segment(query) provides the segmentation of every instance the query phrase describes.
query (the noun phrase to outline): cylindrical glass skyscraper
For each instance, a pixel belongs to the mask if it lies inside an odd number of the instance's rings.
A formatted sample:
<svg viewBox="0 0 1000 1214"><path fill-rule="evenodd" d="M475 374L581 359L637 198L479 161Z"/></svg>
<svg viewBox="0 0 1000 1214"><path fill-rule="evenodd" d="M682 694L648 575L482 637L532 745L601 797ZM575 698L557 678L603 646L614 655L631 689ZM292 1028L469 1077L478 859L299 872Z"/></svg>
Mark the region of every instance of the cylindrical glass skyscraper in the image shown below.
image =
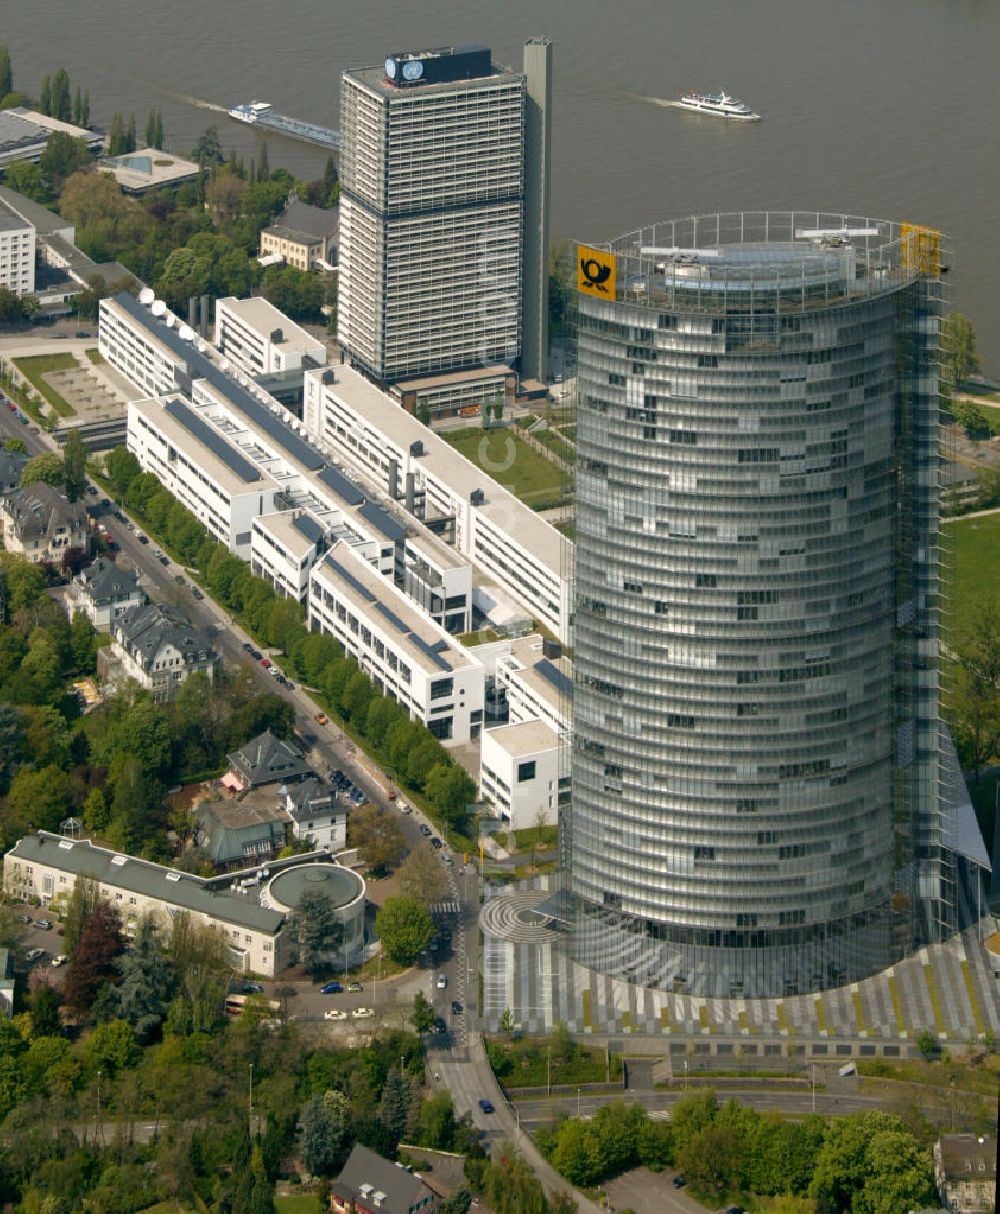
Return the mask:
<svg viewBox="0 0 1000 1214"><path fill-rule="evenodd" d="M937 922L947 901L938 808L938 425L937 350L940 235L911 225L814 213L767 212L708 216L655 225L598 249L579 248L577 484L573 806L563 840L575 908L573 951L586 965L645 984L710 996L785 995L856 980L889 963Z"/></svg>

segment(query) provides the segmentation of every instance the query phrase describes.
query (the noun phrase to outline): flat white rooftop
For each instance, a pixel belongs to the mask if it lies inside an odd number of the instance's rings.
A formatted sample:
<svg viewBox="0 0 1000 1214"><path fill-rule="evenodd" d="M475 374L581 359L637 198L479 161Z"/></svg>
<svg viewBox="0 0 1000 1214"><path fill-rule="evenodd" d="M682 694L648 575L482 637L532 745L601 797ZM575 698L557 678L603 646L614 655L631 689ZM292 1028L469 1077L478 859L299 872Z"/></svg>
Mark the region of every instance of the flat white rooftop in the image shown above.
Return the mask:
<svg viewBox="0 0 1000 1214"><path fill-rule="evenodd" d="M562 718L569 717L573 670L572 661L564 656L553 659L544 658L542 637L533 635L512 640L509 656L497 660L505 666L511 657L521 666L516 677L540 700L548 705L553 715Z"/></svg>
<svg viewBox="0 0 1000 1214"><path fill-rule="evenodd" d="M253 526L269 533L287 551L298 561L312 552L316 542L296 525L294 513L286 511L258 516L253 522Z"/></svg>
<svg viewBox="0 0 1000 1214"><path fill-rule="evenodd" d="M242 299L228 297L218 300L217 307L224 307L268 341L275 330L282 330L282 341L274 343L286 352L320 355L319 361L326 362L326 347L322 341L314 337L265 299L261 297Z"/></svg>
<svg viewBox="0 0 1000 1214"><path fill-rule="evenodd" d="M554 527L405 410L351 367L337 366L333 383L318 382L321 390L334 396L403 451L409 451L412 442L422 442L425 454L415 461L432 476L446 485L453 494L467 501L476 489L484 491L486 501L477 508L489 521L502 530L557 578L562 577L564 543L572 550L572 543ZM323 372L311 371L306 374L322 377Z"/></svg>
<svg viewBox="0 0 1000 1214"><path fill-rule="evenodd" d="M559 737L551 727L542 721L537 720L518 724L511 724L491 729L484 735L497 744L512 758L521 758L533 754L558 749L560 745Z"/></svg>

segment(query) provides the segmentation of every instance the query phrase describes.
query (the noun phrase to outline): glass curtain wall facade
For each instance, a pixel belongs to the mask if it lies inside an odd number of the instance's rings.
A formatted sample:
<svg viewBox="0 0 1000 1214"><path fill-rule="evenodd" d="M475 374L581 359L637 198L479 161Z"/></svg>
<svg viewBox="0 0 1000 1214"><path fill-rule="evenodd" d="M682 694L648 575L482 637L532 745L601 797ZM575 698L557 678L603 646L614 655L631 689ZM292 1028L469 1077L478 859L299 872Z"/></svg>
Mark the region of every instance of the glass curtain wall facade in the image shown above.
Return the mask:
<svg viewBox="0 0 1000 1214"><path fill-rule="evenodd" d="M657 225L612 243L614 299L579 293L573 808L565 845L574 910L572 948L581 963L643 984L715 997L784 995L833 986L868 975L944 928L949 916L939 790L938 645L938 300L940 235L907 225L817 213L768 212L710 216Z"/></svg>

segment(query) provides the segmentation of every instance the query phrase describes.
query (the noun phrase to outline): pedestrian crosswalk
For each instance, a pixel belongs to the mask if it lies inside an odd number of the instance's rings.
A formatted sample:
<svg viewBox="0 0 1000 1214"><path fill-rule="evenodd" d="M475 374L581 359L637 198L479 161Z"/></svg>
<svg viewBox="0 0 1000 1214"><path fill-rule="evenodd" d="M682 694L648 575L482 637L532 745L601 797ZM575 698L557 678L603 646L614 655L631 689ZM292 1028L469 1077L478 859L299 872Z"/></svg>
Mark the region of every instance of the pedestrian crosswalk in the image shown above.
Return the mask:
<svg viewBox="0 0 1000 1214"><path fill-rule="evenodd" d="M439 917L443 917L452 916L458 914L460 907L458 902L449 900L432 905L430 909L432 916Z"/></svg>

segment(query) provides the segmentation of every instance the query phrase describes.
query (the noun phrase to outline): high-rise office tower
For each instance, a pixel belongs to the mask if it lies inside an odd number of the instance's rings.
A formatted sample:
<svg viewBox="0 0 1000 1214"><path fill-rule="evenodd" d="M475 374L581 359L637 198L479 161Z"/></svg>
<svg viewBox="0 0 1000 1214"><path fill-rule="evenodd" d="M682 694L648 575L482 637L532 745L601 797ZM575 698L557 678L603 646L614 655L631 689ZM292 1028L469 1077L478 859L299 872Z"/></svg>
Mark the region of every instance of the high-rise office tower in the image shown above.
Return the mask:
<svg viewBox="0 0 1000 1214"><path fill-rule="evenodd" d="M350 69L343 74L341 101L342 152L338 339L355 365L382 385L513 363L520 355L524 164L525 84L523 75L493 65L489 48L474 46L392 54L378 67Z"/></svg>
<svg viewBox="0 0 1000 1214"><path fill-rule="evenodd" d="M788 995L861 978L953 924L955 901L941 758L948 745L938 718L938 333L941 239L937 232L905 224L812 213L721 214L658 224L596 249L579 247L577 491L573 807L564 842L577 916L572 940L580 961L648 985L714 996Z"/></svg>
<svg viewBox="0 0 1000 1214"><path fill-rule="evenodd" d="M552 111L552 43L547 37L530 38L524 45L524 71L526 82L524 210L523 306L521 371L523 376L544 382L546 378L548 345L548 289L550 178Z"/></svg>

